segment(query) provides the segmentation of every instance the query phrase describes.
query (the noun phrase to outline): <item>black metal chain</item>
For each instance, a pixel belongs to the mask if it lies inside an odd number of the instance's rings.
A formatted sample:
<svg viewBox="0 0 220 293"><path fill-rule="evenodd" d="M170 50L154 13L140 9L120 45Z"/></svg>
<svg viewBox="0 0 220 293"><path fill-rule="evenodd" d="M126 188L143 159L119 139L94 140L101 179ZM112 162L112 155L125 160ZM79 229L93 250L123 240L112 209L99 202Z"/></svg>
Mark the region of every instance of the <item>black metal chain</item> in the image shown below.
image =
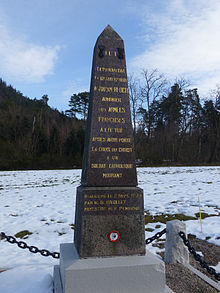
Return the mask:
<svg viewBox="0 0 220 293"><path fill-rule="evenodd" d="M184 243L188 248L188 251L193 254L195 260L199 262L202 268L205 268L210 275L214 275L215 279L218 281L220 281L220 273L217 273L215 269L209 266L206 262L202 260L201 256L197 253L196 252L194 248L191 245L184 232L180 231L179 234L179 235L182 239Z"/></svg>
<svg viewBox="0 0 220 293"><path fill-rule="evenodd" d="M60 257L60 253L56 252L51 252L45 249L40 250L35 246L28 246L27 243L26 243L22 241L17 241L15 237L6 235L4 232L1 232L0 235L2 239L6 239L9 243L13 244L17 244L18 247L22 249L27 249L31 252L37 254L35 253L39 253L43 256L52 256L54 258L59 259Z"/></svg>
<svg viewBox="0 0 220 293"><path fill-rule="evenodd" d="M157 233L153 236L149 238L148 238L145 240L146 244L149 244L155 240L160 238L162 235L166 233L166 228L161 231Z"/></svg>

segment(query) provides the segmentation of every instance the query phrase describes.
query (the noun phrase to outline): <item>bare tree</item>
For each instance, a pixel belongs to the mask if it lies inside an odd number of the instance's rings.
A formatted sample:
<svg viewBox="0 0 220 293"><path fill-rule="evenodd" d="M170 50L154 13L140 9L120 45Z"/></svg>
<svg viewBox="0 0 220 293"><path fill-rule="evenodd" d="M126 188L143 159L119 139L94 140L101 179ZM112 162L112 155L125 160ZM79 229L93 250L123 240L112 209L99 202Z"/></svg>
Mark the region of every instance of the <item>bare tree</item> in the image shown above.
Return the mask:
<svg viewBox="0 0 220 293"><path fill-rule="evenodd" d="M178 85L181 91L186 91L187 89L191 84L190 80L189 80L182 76L180 76L175 79L175 84L179 84Z"/></svg>
<svg viewBox="0 0 220 293"><path fill-rule="evenodd" d="M216 84L216 87L210 91L210 95L211 99L215 101L215 105L217 109L218 113L220 109L218 109L220 105L220 84Z"/></svg>
<svg viewBox="0 0 220 293"><path fill-rule="evenodd" d="M157 98L158 98L164 94L166 89L167 84L167 80L164 75L159 73L160 72L156 69L149 70L147 69L143 69L142 72L143 79L143 83L141 87L142 107L141 106L140 111L145 118L145 123L147 127L147 134L148 138L150 138L153 119L152 111L151 110L151 106L153 105Z"/></svg>
<svg viewBox="0 0 220 293"><path fill-rule="evenodd" d="M128 78L128 82L129 94L131 108L132 120L134 133L134 137L135 139L137 124L137 115L141 100L140 91L139 81L132 75L131 74Z"/></svg>

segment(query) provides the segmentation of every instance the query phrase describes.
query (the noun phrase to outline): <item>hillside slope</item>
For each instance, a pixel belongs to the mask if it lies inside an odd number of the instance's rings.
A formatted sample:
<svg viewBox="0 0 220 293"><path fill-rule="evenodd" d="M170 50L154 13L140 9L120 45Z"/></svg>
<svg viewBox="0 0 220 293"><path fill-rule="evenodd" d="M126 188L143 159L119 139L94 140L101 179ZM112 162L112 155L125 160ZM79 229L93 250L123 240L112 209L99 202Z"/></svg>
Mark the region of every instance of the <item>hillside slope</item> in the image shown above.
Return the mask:
<svg viewBox="0 0 220 293"><path fill-rule="evenodd" d="M50 108L47 104L47 95L43 96L40 100L36 99L32 100L26 97L21 93L0 79L0 170L23 169L31 169L70 168L81 165L84 137L84 122L75 118L70 118L57 110Z"/></svg>

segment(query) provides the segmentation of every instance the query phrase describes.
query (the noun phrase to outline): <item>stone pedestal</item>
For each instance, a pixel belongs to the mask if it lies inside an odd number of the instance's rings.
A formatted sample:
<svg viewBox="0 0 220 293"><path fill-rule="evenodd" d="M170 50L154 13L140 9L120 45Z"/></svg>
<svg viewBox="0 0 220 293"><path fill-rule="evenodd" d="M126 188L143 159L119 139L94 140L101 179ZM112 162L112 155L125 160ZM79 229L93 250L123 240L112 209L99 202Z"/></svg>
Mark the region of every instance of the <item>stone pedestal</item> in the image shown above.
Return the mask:
<svg viewBox="0 0 220 293"><path fill-rule="evenodd" d="M75 224L74 243L81 258L90 257L129 255L145 255L145 243L143 203L143 190L137 187L87 187L79 186L77 190ZM119 235L118 241L110 241L109 238L110 231L117 231Z"/></svg>
<svg viewBox="0 0 220 293"><path fill-rule="evenodd" d="M146 256L123 256L113 257L80 259L76 250L74 244L61 244L60 255L60 266L55 267L54 278L55 283L54 286L55 293L135 293L158 293L171 292L165 285L165 270L164 263L158 258L149 252Z"/></svg>

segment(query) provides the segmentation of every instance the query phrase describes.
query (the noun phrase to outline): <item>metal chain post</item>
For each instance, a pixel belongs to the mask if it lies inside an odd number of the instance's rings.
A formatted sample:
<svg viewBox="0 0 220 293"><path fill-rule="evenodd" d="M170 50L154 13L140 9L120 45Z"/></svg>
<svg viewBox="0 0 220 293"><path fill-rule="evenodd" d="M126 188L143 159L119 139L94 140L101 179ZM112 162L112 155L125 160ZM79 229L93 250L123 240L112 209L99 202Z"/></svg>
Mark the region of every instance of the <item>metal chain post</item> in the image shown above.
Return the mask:
<svg viewBox="0 0 220 293"><path fill-rule="evenodd" d="M182 239L184 243L187 247L189 252L192 254L193 254L195 260L199 262L202 268L205 268L210 275L214 275L214 276L217 281L220 281L220 273L217 273L215 269L209 266L206 262L202 260L201 256L197 253L196 252L194 248L191 245L184 232L180 231L179 234L179 235Z"/></svg>

